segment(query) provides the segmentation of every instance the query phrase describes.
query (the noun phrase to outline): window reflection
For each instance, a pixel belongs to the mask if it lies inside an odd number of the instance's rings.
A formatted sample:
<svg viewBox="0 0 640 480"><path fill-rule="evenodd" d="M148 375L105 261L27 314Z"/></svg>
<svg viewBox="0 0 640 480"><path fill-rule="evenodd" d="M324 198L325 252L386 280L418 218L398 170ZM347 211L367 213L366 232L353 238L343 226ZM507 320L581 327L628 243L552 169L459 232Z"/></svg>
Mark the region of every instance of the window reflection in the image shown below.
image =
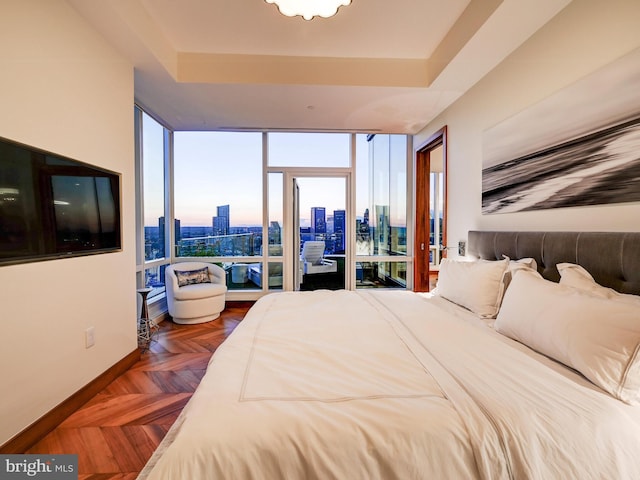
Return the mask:
<svg viewBox="0 0 640 480"><path fill-rule="evenodd" d="M407 262L356 262L356 288L406 288L407 284L406 278L407 268Z"/></svg>
<svg viewBox="0 0 640 480"><path fill-rule="evenodd" d="M366 167L358 164L357 173L360 178L367 176L370 180L365 186L360 179L358 189L368 189L367 203L359 199L364 198L361 191L357 194L360 209L364 208L362 216L356 219L356 247L357 255L372 255L383 256L396 255L407 256L406 223L407 194L406 185L406 163L407 138L403 135L376 135L368 137L368 163ZM363 163L361 152L358 157L358 162ZM358 146L362 145L361 138Z"/></svg>
<svg viewBox="0 0 640 480"><path fill-rule="evenodd" d="M165 288L165 270L168 264L164 264L148 268L144 270L144 286L148 288L153 288L152 292L147 297L150 298L164 292Z"/></svg>
<svg viewBox="0 0 640 480"><path fill-rule="evenodd" d="M237 262L226 262L221 265L226 273L226 284L229 291L262 289L264 281L268 281L268 287L272 290L281 290L283 286L283 275L282 262L268 262L268 275L263 274L262 262L251 263Z"/></svg>

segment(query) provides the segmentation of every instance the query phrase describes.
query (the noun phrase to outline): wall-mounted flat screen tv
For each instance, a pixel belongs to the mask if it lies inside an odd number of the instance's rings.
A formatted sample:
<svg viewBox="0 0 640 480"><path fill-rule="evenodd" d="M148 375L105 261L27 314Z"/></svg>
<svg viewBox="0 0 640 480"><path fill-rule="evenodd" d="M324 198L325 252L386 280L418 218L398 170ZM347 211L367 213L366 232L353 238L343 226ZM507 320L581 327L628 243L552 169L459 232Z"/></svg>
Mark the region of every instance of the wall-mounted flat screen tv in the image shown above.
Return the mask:
<svg viewBox="0 0 640 480"><path fill-rule="evenodd" d="M117 251L121 249L120 177L117 173L9 140L0 138L0 265L5 265Z"/></svg>

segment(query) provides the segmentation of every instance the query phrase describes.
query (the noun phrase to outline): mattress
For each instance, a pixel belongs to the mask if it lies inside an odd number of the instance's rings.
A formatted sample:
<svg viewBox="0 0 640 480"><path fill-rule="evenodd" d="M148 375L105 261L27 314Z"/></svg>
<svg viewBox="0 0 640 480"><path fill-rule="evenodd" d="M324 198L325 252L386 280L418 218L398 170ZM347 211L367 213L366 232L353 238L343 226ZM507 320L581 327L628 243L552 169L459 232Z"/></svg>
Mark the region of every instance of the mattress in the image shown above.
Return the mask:
<svg viewBox="0 0 640 480"><path fill-rule="evenodd" d="M523 478L640 479L640 415L639 410L608 395L576 372L492 330L490 320L484 320L440 297L405 291L322 291L286 292L266 295L256 303L228 339L215 351L201 384L139 477L148 480L171 479L412 479L425 478L504 479Z"/></svg>

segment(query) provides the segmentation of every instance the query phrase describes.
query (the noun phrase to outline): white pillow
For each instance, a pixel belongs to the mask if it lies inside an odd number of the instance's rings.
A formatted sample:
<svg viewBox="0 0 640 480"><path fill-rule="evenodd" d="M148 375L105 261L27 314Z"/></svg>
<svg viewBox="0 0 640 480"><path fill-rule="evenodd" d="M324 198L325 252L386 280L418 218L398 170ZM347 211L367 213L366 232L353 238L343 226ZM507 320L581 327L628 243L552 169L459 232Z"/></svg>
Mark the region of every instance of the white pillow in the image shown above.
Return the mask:
<svg viewBox="0 0 640 480"><path fill-rule="evenodd" d="M621 294L613 289L602 286L597 283L588 271L579 265L570 263L561 263L556 265L561 276L560 284L575 288L603 298L607 298L632 304L640 308L640 296L628 294Z"/></svg>
<svg viewBox="0 0 640 480"><path fill-rule="evenodd" d="M503 299L503 303L494 325L497 331L526 345L535 350L579 371L593 383L617 398L631 404L640 403L640 312L636 306L626 303L591 295L573 288L551 282L526 272L520 272L513 280Z"/></svg>
<svg viewBox="0 0 640 480"><path fill-rule="evenodd" d="M531 258L524 258L517 260L511 260L509 257L505 256L503 257L509 260L508 267L503 277L504 291L507 289L512 279L518 271L530 271L539 275L540 275L537 271L537 263L535 259Z"/></svg>
<svg viewBox="0 0 640 480"><path fill-rule="evenodd" d="M462 261L444 258L441 263L439 270L436 294L468 309L483 318L495 318L499 308L504 290L503 277L508 265L508 260L494 261L479 260L475 261Z"/></svg>
<svg viewBox="0 0 640 480"><path fill-rule="evenodd" d="M527 267L532 270L537 271L537 263L535 259L527 257L528 258L523 258L516 260L510 260L510 266L514 265Z"/></svg>

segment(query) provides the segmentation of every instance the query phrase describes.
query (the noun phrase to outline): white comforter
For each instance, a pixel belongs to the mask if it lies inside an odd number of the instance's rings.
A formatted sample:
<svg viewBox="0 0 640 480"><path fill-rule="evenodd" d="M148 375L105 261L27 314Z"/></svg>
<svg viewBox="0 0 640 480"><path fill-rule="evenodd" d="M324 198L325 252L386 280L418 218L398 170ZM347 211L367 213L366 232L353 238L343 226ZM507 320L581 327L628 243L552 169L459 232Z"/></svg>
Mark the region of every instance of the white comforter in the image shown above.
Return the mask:
<svg viewBox="0 0 640 480"><path fill-rule="evenodd" d="M439 298L402 291L319 291L273 294L260 299L226 342L217 350L199 387L139 479L387 479L640 479L640 410L615 400L573 372L494 332L490 327Z"/></svg>

